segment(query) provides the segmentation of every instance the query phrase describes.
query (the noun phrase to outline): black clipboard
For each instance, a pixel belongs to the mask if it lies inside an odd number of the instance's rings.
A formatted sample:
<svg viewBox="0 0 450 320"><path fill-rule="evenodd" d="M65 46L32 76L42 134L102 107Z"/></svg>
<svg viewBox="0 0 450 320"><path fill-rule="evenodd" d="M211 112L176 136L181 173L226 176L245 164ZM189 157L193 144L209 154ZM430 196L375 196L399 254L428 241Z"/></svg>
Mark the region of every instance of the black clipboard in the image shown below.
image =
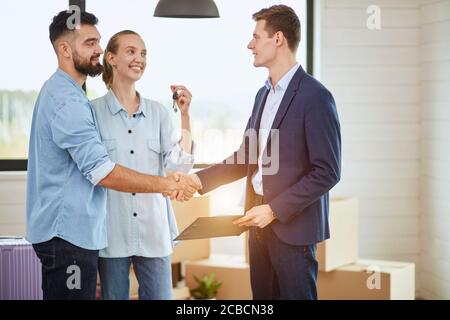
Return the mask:
<svg viewBox="0 0 450 320"><path fill-rule="evenodd" d="M184 230L174 239L175 241L184 240L190 240L210 238L221 237L234 236L238 236L250 228L246 227L239 227L238 225L234 225L232 222L237 219L243 217L243 215L228 215L226 216L202 217L198 218L190 225Z"/></svg>

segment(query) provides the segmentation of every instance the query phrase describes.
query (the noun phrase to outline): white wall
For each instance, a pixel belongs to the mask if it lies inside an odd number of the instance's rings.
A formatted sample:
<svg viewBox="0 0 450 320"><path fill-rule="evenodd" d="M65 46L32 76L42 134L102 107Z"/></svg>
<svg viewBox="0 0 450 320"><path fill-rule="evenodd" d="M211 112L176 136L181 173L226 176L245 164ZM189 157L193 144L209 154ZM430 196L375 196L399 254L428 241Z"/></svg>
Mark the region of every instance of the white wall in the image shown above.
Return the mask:
<svg viewBox="0 0 450 320"><path fill-rule="evenodd" d="M333 191L333 195L357 195L360 205L359 255L363 258L370 258L418 262L420 249L419 236L420 117L419 108L420 100L419 31L419 0L322 0L319 18L321 26L320 52L318 57L319 77L332 92L336 100L342 126L343 150L343 163L342 180ZM381 7L381 30L370 31L366 25L368 15L365 10L373 3Z"/></svg>
<svg viewBox="0 0 450 320"><path fill-rule="evenodd" d="M318 76L331 90L335 96L341 118L343 135L343 179L333 193L340 195L356 194L360 201L360 257L412 261L418 263L417 286L423 298L450 298L450 176L450 93L450 0L380 0L376 1L358 0L321 0L321 10L318 16L322 30L319 39ZM367 8L372 3L381 7L382 27L380 31L371 31L366 28Z"/></svg>
<svg viewBox="0 0 450 320"><path fill-rule="evenodd" d="M421 169L421 250L420 257L421 261L420 276L422 297L429 299L450 299L450 135L450 0L439 1L435 0L422 0L420 4L420 14L421 24L420 33L421 92L422 96L421 113L421 146L422 150Z"/></svg>
<svg viewBox="0 0 450 320"><path fill-rule="evenodd" d="M21 235L25 235L25 213L26 191L26 173L24 172L18 173L0 172L0 236L11 235L17 236Z"/></svg>

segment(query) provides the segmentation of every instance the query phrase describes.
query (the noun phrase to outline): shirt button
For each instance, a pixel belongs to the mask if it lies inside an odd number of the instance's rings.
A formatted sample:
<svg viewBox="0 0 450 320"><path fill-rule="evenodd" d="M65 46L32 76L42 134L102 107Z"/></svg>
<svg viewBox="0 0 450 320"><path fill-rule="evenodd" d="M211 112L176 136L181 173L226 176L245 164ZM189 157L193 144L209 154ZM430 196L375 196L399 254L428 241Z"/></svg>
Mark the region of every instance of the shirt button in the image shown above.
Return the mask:
<svg viewBox="0 0 450 320"><path fill-rule="evenodd" d="M132 154L134 154L134 151L132 150L129 152Z"/></svg>
<svg viewBox="0 0 450 320"><path fill-rule="evenodd" d="M133 216L136 217L137 215L137 213L133 213Z"/></svg>
<svg viewBox="0 0 450 320"><path fill-rule="evenodd" d="M131 134L132 132L132 130L128 130L128 133Z"/></svg>

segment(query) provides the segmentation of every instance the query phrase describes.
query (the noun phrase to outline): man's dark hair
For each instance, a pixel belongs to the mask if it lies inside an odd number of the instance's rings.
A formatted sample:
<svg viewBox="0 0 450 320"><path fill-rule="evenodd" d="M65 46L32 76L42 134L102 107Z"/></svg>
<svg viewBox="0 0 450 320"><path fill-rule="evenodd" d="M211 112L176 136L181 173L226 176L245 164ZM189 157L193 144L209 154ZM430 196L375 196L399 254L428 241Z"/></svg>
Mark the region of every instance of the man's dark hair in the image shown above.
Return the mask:
<svg viewBox="0 0 450 320"><path fill-rule="evenodd" d="M286 38L291 51L295 52L299 46L301 33L301 25L298 17L293 9L285 5L275 5L268 8L265 8L253 14L253 19L256 21L265 20L266 22L265 29L268 33L271 38L276 32L281 31Z"/></svg>
<svg viewBox="0 0 450 320"><path fill-rule="evenodd" d="M61 11L53 18L52 22L49 27L49 35L51 43L54 45L56 40L57 40L62 36L70 32L72 32L76 29L70 29L67 22L73 20L74 11ZM80 24L93 25L95 25L99 22L96 16L90 13L86 12L80 12Z"/></svg>

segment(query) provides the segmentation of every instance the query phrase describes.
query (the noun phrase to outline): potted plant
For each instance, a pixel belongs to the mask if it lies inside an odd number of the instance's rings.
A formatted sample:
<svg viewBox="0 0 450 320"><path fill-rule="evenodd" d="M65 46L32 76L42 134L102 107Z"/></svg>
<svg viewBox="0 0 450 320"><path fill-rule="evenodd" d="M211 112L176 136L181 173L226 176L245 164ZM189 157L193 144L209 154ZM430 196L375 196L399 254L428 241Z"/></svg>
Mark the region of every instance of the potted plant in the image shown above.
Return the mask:
<svg viewBox="0 0 450 320"><path fill-rule="evenodd" d="M215 273L208 274L210 275L205 275L200 279L194 275L194 278L198 285L197 287L191 290L191 294L195 300L196 299L215 300L216 295L219 289L223 282L215 280Z"/></svg>

